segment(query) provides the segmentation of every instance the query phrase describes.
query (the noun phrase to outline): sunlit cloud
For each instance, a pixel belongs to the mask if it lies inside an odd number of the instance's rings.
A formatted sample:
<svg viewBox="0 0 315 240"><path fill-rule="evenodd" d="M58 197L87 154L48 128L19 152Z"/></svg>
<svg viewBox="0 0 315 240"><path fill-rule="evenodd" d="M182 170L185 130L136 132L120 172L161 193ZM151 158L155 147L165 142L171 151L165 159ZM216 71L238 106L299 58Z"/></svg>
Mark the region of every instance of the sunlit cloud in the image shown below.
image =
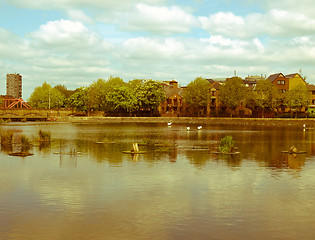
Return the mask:
<svg viewBox="0 0 315 240"><path fill-rule="evenodd" d="M132 13L125 14L125 20L120 24L122 28L126 30L139 31L157 32L163 35L171 33L189 33L193 27L197 27L198 23L197 19L192 15L184 11L180 8L176 6L169 7L163 7L151 6L144 4L138 4L136 7L136 11Z"/></svg>

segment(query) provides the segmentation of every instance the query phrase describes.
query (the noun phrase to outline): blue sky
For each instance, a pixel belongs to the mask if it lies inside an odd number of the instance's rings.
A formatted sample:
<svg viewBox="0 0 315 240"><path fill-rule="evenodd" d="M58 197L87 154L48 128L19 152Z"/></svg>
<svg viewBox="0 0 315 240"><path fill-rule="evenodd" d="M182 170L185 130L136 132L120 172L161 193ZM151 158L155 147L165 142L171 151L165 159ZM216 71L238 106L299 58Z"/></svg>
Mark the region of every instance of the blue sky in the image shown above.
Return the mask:
<svg viewBox="0 0 315 240"><path fill-rule="evenodd" d="M260 1L248 0L215 0L211 1L199 0L185 1L173 0L74 0L0 0L0 94L5 94L5 79L7 73L20 73L23 77L23 97L26 101L34 89L45 81L53 85L62 84L71 89L88 85L99 78L106 79L110 76L118 76L127 81L137 78L160 80L177 80L183 87L199 75L206 78L223 78L232 76L235 69L238 76L245 77L249 75L268 75L279 72L286 74L295 73L301 71L309 83L315 83L315 18L314 14L315 2L308 0L301 0L297 5L295 0L264 0Z"/></svg>

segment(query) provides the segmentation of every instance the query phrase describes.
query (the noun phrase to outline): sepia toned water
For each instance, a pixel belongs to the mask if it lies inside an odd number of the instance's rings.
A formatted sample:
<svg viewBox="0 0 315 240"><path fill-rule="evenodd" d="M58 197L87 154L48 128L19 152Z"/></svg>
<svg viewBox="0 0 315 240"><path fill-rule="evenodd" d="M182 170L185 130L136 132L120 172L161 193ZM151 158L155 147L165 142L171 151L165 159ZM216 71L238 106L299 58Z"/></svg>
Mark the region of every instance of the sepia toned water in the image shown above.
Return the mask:
<svg viewBox="0 0 315 240"><path fill-rule="evenodd" d="M302 127L271 127L257 126L205 125L198 132L197 125L191 125L191 131L186 131L186 125L146 124L81 124L59 123L50 124L40 123L12 123L0 126L1 135L12 131L16 143L10 148L3 147L0 156L0 240L27 239L47 240L70 239L107 239L111 240L136 239L168 240L173 239L299 239L315 239L315 130L310 129L303 132ZM235 156L218 156L212 154L221 138L231 134L241 154ZM26 135L35 146L29 150L33 155L24 158L11 156L7 153L19 151L19 140L21 135ZM125 154L121 151L131 150L133 142L150 144L138 147L146 154L136 155ZM52 143L43 144L38 141L38 130L51 132ZM280 152L287 150L294 145L307 154L290 155Z"/></svg>

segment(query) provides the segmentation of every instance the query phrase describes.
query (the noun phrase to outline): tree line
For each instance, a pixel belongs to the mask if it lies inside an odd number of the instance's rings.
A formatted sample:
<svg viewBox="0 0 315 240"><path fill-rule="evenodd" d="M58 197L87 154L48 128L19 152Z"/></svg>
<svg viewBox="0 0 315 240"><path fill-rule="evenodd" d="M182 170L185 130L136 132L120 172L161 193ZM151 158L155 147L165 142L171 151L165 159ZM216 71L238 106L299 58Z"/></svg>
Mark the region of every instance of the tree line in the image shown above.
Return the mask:
<svg viewBox="0 0 315 240"><path fill-rule="evenodd" d="M141 80L137 79L130 81L127 83L120 78L110 76L107 80L99 79L91 84L87 87L81 87L73 91L69 91L64 85L58 85L54 87L47 83L45 81L42 86L36 87L28 100L28 102L33 108L46 109L72 108L79 112L103 111L108 114L113 115L128 116L133 115L146 114L152 116L156 113L157 109L161 102L165 101L165 94L161 83L153 80Z"/></svg>
<svg viewBox="0 0 315 240"><path fill-rule="evenodd" d="M42 86L36 87L27 102L34 108L45 109L72 108L79 112L102 111L109 115L134 116L144 114L152 116L157 114L157 110L160 105L166 98L164 90L161 82L153 80L144 80L136 79L126 83L120 78L111 76L107 80L99 79L91 84L87 87L81 87L73 91L68 90L64 85L58 85L54 87L44 81ZM263 116L266 111L275 110L282 107L293 109L297 112L309 105L310 97L310 93L305 84L298 85L288 91L282 92L268 80L259 80L253 89L245 86L242 79L238 77L234 77L221 84L218 90L218 97L220 107L225 109L225 111L230 113L241 105L246 105L247 108L261 111ZM210 90L211 85L209 81L201 77L198 77L188 84L183 93L183 100L187 108L192 108L196 111L209 108Z"/></svg>
<svg viewBox="0 0 315 240"><path fill-rule="evenodd" d="M265 111L277 111L278 108L288 108L290 113L295 112L296 114L301 111L303 107L307 108L309 106L311 98L311 93L307 88L306 84L297 85L285 92L280 91L278 88L267 79L263 80L258 80L257 84L252 87L253 88L246 87L242 79L238 77L233 77L220 85L218 92L219 103L221 108L225 108L226 112L231 112L240 106L243 105L252 110L256 110L261 111L263 118ZM200 77L197 78L189 84L188 84L184 94L184 98L188 105L198 108L207 108L210 91L209 90L211 84L207 80Z"/></svg>

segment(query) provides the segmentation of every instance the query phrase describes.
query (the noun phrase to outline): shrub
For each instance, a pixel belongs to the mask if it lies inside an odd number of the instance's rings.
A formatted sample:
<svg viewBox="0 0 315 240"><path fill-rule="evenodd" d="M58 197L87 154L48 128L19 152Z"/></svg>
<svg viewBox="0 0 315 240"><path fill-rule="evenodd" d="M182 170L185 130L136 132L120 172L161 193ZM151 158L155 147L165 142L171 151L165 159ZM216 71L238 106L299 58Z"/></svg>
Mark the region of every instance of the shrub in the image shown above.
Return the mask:
<svg viewBox="0 0 315 240"><path fill-rule="evenodd" d="M306 112L307 116L311 118L314 118L315 116L315 109L313 108L308 108Z"/></svg>
<svg viewBox="0 0 315 240"><path fill-rule="evenodd" d="M235 143L233 139L232 140L232 136L227 136L223 138L222 138L220 142L219 149L220 152L225 153L230 153L234 151L235 149L234 143L235 145Z"/></svg>

